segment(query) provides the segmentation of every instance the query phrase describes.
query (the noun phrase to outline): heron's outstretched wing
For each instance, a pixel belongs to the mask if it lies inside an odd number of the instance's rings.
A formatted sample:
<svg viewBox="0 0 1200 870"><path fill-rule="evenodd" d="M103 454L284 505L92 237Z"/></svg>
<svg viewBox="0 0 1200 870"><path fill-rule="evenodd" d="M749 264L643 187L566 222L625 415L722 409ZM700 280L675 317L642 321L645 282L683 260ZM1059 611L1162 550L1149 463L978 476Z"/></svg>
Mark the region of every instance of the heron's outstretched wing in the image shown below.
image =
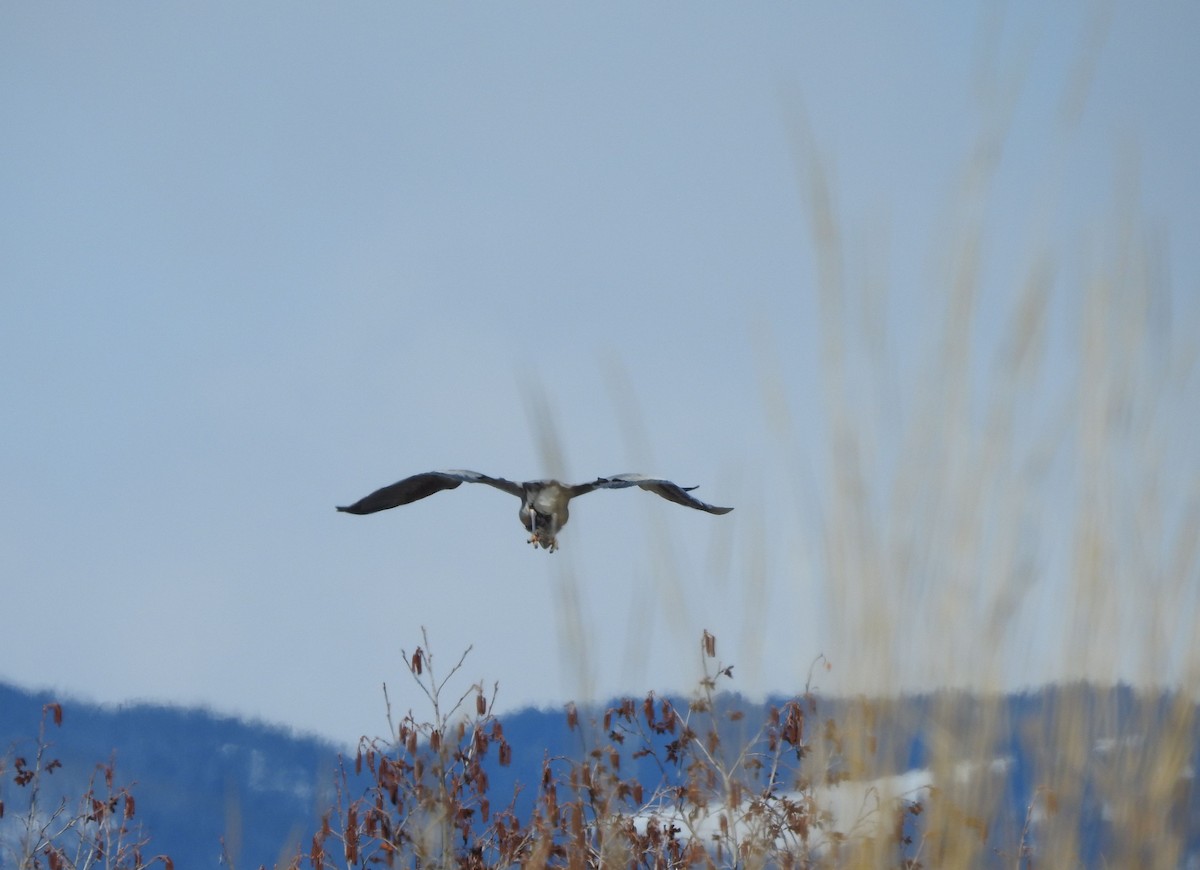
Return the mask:
<svg viewBox="0 0 1200 870"><path fill-rule="evenodd" d="M656 494L672 502L714 514L726 514L734 508L713 506L690 495L689 491L697 487L681 487L673 482L637 474L623 474L605 478L600 478L590 483L572 486L570 490L572 497L597 489L610 488L625 488L635 486Z"/></svg>
<svg viewBox="0 0 1200 870"><path fill-rule="evenodd" d="M457 488L462 482L484 483L519 497L523 497L522 485L502 478L495 478L472 471L462 470L451 470L417 474L375 491L351 505L337 507L338 511L361 515L401 506L427 497L441 491Z"/></svg>

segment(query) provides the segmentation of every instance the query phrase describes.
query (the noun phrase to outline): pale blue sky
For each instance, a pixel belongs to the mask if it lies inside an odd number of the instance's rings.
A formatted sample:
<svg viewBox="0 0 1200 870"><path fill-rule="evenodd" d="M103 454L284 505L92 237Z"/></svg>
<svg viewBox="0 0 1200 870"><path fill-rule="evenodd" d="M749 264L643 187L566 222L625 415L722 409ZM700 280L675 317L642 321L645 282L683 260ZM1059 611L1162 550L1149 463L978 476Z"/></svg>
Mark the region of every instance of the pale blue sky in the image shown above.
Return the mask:
<svg viewBox="0 0 1200 870"><path fill-rule="evenodd" d="M964 213L961 181L986 130L1006 131L985 199L978 316L983 344L994 340L1037 253L1054 251L1064 322L1115 217L1132 204L1152 236L1172 291L1172 335L1197 340L1200 118L1195 99L1200 10L1192 3L1012 5L932 4L102 4L4 4L0 9L0 392L3 407L0 678L97 698L196 702L349 739L383 729L382 681L400 706L419 705L402 674L398 650L417 645L424 624L445 660L474 643L467 679L499 680L504 706L631 690L687 688L701 629L715 631L745 690L793 690L818 652L831 652L831 598L814 578L812 514L827 456L816 262L802 183L815 148L837 201L848 282L887 282L888 356L897 379L935 338L928 306ZM599 492L576 504L558 555L528 549L510 496L470 486L418 505L363 519L334 514L333 507L418 470L461 467L522 480L548 474L528 397L540 391L550 406L571 480L627 471L663 474L736 511L725 518L691 513L637 492ZM772 434L764 385L776 379L797 420L789 441ZM881 433L905 414L903 395L850 399L875 412ZM1197 416L1182 412L1161 424L1177 451ZM587 655L568 627L578 606ZM1051 339L1048 366L1072 351ZM631 437L621 418L634 412L642 434Z"/></svg>

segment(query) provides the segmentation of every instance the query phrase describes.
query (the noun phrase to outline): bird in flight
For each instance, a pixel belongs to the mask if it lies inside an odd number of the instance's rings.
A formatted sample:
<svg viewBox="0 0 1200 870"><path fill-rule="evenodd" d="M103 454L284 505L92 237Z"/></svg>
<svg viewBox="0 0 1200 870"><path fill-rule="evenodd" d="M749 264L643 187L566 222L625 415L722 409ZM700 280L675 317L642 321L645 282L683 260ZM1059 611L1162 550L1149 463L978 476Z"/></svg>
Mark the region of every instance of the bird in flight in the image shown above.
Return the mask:
<svg viewBox="0 0 1200 870"><path fill-rule="evenodd" d="M444 490L455 489L465 482L487 484L522 499L519 518L530 535L529 543L553 552L557 549L557 534L569 520L568 504L571 499L597 489L620 489L636 486L676 503L717 515L729 513L733 508L710 505L688 494L697 487L681 487L672 482L636 474L622 474L581 484L569 485L553 480L528 481L519 483L466 470L450 470L417 474L375 491L351 505L337 507L337 511L360 515L369 514L414 502Z"/></svg>

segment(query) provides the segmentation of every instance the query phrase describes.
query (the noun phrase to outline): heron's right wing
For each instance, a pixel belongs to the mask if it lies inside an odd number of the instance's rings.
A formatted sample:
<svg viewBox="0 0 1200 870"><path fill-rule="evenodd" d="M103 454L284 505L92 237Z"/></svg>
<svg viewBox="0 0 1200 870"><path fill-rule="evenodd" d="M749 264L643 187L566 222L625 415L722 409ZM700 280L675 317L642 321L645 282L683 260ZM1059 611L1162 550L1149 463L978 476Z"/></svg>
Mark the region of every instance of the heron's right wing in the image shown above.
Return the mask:
<svg viewBox="0 0 1200 870"><path fill-rule="evenodd" d="M337 507L338 511L361 515L368 514L407 504L427 497L441 491L457 488L462 482L485 483L515 496L523 497L523 488L520 484L501 478L495 478L469 470L451 470L428 472L414 475L375 491L351 505Z"/></svg>

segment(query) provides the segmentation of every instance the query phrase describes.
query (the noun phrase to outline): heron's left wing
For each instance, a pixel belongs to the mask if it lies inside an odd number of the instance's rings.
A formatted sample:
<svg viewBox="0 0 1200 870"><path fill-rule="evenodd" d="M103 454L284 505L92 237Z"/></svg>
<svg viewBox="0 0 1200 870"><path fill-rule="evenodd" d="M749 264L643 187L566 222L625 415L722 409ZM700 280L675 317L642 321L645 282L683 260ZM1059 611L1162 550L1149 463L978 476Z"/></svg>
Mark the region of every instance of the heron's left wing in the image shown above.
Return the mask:
<svg viewBox="0 0 1200 870"><path fill-rule="evenodd" d="M636 486L675 503L713 514L721 515L730 512L734 508L713 506L690 495L689 492L698 487L682 487L670 481L637 474L622 474L604 478L600 478L590 483L570 487L572 497L598 489L618 489Z"/></svg>

